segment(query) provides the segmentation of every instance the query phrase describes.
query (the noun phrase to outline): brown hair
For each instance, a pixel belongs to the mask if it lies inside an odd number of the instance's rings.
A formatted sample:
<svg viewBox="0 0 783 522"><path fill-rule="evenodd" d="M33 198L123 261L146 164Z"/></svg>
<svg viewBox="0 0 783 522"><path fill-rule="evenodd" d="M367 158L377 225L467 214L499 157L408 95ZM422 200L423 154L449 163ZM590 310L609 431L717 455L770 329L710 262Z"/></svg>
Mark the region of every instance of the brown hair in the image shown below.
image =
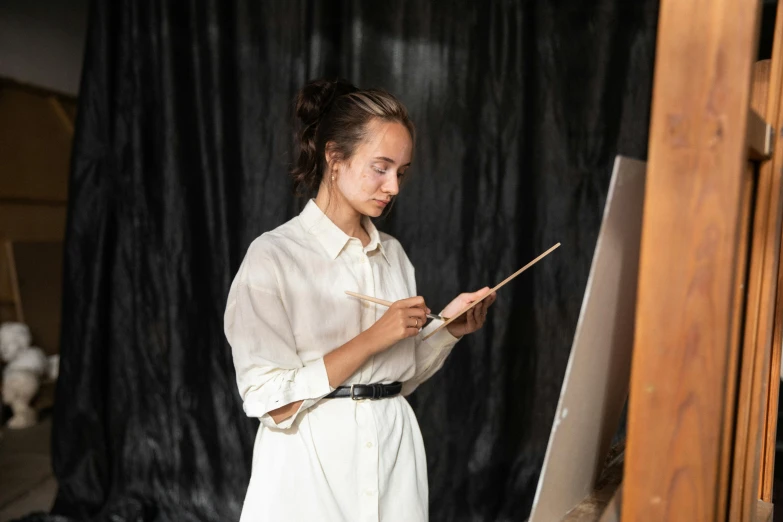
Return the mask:
<svg viewBox="0 0 783 522"><path fill-rule="evenodd" d="M381 89L359 89L344 79L329 80L319 79L308 82L298 93L296 103L296 115L301 124L296 137L298 152L297 160L291 171L297 194L304 195L317 191L327 167L325 157L327 143L333 143L333 150L341 161L348 161L361 141L366 137L368 124L374 119L390 122L397 122L405 126L415 143L415 129L403 104L391 94Z"/></svg>

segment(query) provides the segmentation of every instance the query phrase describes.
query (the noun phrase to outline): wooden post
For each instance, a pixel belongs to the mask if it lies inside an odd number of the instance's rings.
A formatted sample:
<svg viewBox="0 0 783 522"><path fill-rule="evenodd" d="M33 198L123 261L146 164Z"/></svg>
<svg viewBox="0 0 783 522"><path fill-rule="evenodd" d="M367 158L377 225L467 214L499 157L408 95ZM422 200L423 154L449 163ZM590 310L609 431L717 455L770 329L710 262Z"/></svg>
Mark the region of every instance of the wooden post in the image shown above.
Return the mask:
<svg viewBox="0 0 783 522"><path fill-rule="evenodd" d="M662 0L660 5L645 198L628 429L628 442L623 490L622 521L725 521L729 473L726 456L732 443L732 430L726 430L726 415L733 410L734 396L728 373L738 348L738 322L734 320L739 243L742 231L742 189L747 157L746 137L749 112L751 74L757 47L761 3L738 0L690 1Z"/></svg>
<svg viewBox="0 0 783 522"><path fill-rule="evenodd" d="M744 469L744 456L747 452L748 431L747 420L740 430L737 425L737 419L743 415L747 418L750 405L747 382L750 378L734 378L741 366L748 374L753 365L745 359L754 356L752 352L742 350L742 340L747 332L744 328L746 314L753 313L747 308L748 268L748 247L752 235L751 224L751 217L755 214L754 207L758 166L753 162L748 162L744 173L741 210L740 238L738 242L738 264L736 272L734 301L732 329L732 348L729 368L727 372L729 399L724 417L724 433L735 433L734 443L724 446L721 463L723 469L732 469L730 486L734 487L736 499L729 504L730 519L733 512L738 521L742 507L741 496L743 481L737 480L737 469ZM751 110L761 114L766 113L769 92L770 62L766 60L755 64L752 78L751 101ZM738 398L738 409L741 413L735 413L733 397L738 384L745 395ZM722 508L729 500L729 491L725 491L720 504ZM734 460L741 463L740 468L734 468ZM741 353L746 356L740 361ZM742 382L747 385L742 389Z"/></svg>
<svg viewBox="0 0 783 522"><path fill-rule="evenodd" d="M774 161L783 158L778 151L771 160L761 164L758 169L753 226L750 239L751 253L750 265L746 286L746 303L739 384L735 423L735 435L729 520L750 521L755 514L755 509L758 499L762 444L765 427L764 417L766 413L771 335L764 334L769 314L769 304L774 305L774 287L769 298L770 303L765 302L770 291L764 273L772 267L767 255L771 247L767 237L770 230L776 226L769 219L778 214L779 199L772 196L775 179L772 168ZM756 64L754 79L754 91L753 108L763 114L773 114L775 120L780 106L780 93L778 89L770 89L770 80L779 84L783 62L779 54L773 57L771 69L768 62ZM763 90L769 91L769 96L764 96Z"/></svg>
<svg viewBox="0 0 783 522"><path fill-rule="evenodd" d="M762 453L762 462L759 498L768 503L773 501L772 495L773 491L775 462L776 438L779 403L779 397L781 370L781 348L783 344L783 263L778 268L777 294L775 308L772 347L771 347L768 396L763 446Z"/></svg>
<svg viewBox="0 0 783 522"><path fill-rule="evenodd" d="M758 468L759 499L771 503L774 477L774 465L780 381L781 329L783 325L783 294L781 290L783 275L779 261L781 240L781 208L783 204L781 197L781 170L783 166L783 148L778 142L772 160L761 165L760 178L770 179L770 194L772 210L767 217L769 228L765 237L765 262L762 268L761 308L758 326L757 345L768 356L768 363L760 376L764 390L761 405L762 427ZM783 127L783 105L781 101L783 81L783 2L778 2L773 40L772 67L770 82L770 99L778 102L774 107L771 103L766 114L767 121L774 124L778 141Z"/></svg>

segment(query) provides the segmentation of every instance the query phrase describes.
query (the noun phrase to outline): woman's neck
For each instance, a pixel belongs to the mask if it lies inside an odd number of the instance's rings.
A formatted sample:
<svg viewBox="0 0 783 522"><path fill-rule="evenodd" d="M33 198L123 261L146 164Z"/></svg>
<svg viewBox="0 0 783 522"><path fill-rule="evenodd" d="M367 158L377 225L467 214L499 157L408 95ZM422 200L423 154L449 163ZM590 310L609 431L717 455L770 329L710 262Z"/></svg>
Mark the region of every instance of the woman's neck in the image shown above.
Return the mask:
<svg viewBox="0 0 783 522"><path fill-rule="evenodd" d="M354 237L359 239L365 244L369 237L362 225L362 215L354 209L335 192L330 192L328 188L321 186L315 199L316 204L333 223L350 237Z"/></svg>

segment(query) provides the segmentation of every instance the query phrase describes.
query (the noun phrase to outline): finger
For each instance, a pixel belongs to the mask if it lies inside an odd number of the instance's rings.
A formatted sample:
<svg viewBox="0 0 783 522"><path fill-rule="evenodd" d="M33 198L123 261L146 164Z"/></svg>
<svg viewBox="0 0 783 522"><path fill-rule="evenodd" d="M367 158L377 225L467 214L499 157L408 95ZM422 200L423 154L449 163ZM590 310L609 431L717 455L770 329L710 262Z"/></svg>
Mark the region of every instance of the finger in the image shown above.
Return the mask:
<svg viewBox="0 0 783 522"><path fill-rule="evenodd" d="M477 312L477 320L478 326L480 329L482 325L483 326L486 315L486 306L485 302L482 302L478 311Z"/></svg>
<svg viewBox="0 0 783 522"><path fill-rule="evenodd" d="M424 309L416 307L412 308L410 308L406 310L407 315L410 317L415 317L421 319L425 319L427 314L427 313Z"/></svg>
<svg viewBox="0 0 783 522"><path fill-rule="evenodd" d="M430 308L426 305L426 303L422 297L421 299L421 303L419 304L414 304L409 308L414 308L423 310L425 314L431 313L431 312Z"/></svg>
<svg viewBox="0 0 783 522"><path fill-rule="evenodd" d="M477 319L476 321L476 306L469 311L465 314L467 317L467 323L468 331L474 331L476 328Z"/></svg>
<svg viewBox="0 0 783 522"><path fill-rule="evenodd" d="M483 314L483 302L477 305L474 309L474 317L475 325L477 328L481 325Z"/></svg>
<svg viewBox="0 0 783 522"><path fill-rule="evenodd" d="M426 308L426 306L424 298L420 296L417 296L399 300L395 304L403 308L408 308L417 307Z"/></svg>
<svg viewBox="0 0 783 522"><path fill-rule="evenodd" d="M478 304L475 304L464 314L468 317L475 317L475 313L477 309L477 308L481 306L480 303L476 303Z"/></svg>
<svg viewBox="0 0 783 522"><path fill-rule="evenodd" d="M491 296L486 293L490 289L486 289L487 291L481 290L483 291L476 292L480 295L474 299L470 302L475 302L475 301L479 302L477 304L483 303L492 298Z"/></svg>
<svg viewBox="0 0 783 522"><path fill-rule="evenodd" d="M489 287L485 287L481 289L476 291L471 294L474 298L474 299L478 299L485 296L491 289Z"/></svg>
<svg viewBox="0 0 783 522"><path fill-rule="evenodd" d="M486 320L488 313L488 309L491 303L488 303L484 304L483 302L484 305L482 309L481 318L481 326L483 326L486 321Z"/></svg>
<svg viewBox="0 0 783 522"><path fill-rule="evenodd" d="M406 326L409 328L414 328L418 330L420 330L423 326L425 321L421 319L413 317L409 317L408 321Z"/></svg>
<svg viewBox="0 0 783 522"><path fill-rule="evenodd" d="M476 301L482 297L490 289L487 287L474 292L469 292L463 293L459 296L464 302L468 303L472 303Z"/></svg>

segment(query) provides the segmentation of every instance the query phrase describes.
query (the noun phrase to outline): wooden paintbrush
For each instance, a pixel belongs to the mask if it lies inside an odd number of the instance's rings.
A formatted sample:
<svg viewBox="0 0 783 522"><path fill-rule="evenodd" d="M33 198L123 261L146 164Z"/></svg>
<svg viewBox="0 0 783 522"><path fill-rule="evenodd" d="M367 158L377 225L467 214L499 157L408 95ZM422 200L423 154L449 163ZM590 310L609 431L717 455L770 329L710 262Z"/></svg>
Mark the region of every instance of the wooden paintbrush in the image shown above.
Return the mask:
<svg viewBox="0 0 783 522"><path fill-rule="evenodd" d="M389 307L394 303L392 302L365 295L356 293L349 291L345 291L345 293L353 297L371 302L388 307ZM435 314L427 314L426 316L431 319L446 321L449 319Z"/></svg>

